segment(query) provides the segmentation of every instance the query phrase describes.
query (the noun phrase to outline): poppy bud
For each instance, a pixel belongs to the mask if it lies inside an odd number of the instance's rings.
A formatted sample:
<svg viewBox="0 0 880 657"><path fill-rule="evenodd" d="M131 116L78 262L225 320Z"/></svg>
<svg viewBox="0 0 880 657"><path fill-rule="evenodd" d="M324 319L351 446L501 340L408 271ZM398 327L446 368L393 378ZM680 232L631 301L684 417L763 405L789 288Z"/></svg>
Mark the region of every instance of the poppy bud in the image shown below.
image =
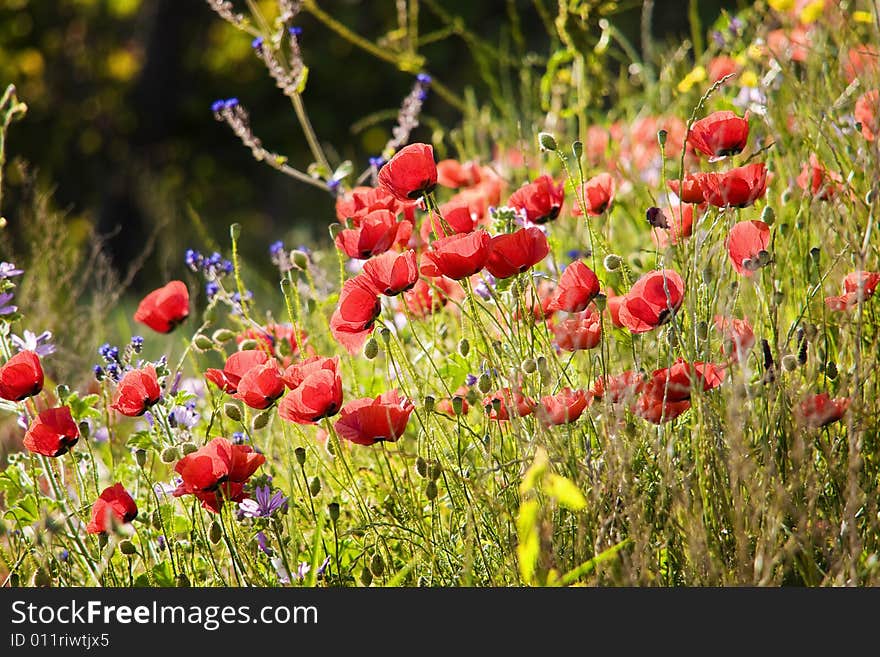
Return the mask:
<svg viewBox="0 0 880 657"><path fill-rule="evenodd" d="M811 248L809 253L812 260L818 267L820 260L821 254L821 250L817 247Z"/></svg>
<svg viewBox="0 0 880 657"><path fill-rule="evenodd" d="M124 555L128 556L132 556L137 554L137 549L135 545L130 540L127 539L120 541L119 546L120 552Z"/></svg>
<svg viewBox="0 0 880 657"><path fill-rule="evenodd" d="M379 351L379 347L377 342L374 337L370 337L365 343L363 352L366 359L371 360L377 357Z"/></svg>
<svg viewBox="0 0 880 657"><path fill-rule="evenodd" d="M791 199L792 194L792 190L786 188L782 194L780 198L783 205L787 205Z"/></svg>
<svg viewBox="0 0 880 657"><path fill-rule="evenodd" d="M309 263L308 256L304 251L300 250L292 250L290 254L290 258L294 265L300 269L303 270L307 269Z"/></svg>
<svg viewBox="0 0 880 657"><path fill-rule="evenodd" d="M434 463L429 466L428 474L430 479L435 481L441 476L442 472L442 466L438 463Z"/></svg>
<svg viewBox="0 0 880 657"><path fill-rule="evenodd" d="M425 489L425 493L426 497L430 500L434 500L437 496L438 492L436 482L432 480L427 483Z"/></svg>
<svg viewBox="0 0 880 657"><path fill-rule="evenodd" d="M328 505L328 512L332 522L336 523L340 515L340 506L337 502L333 502Z"/></svg>
<svg viewBox="0 0 880 657"><path fill-rule="evenodd" d="M386 346L390 343L391 335L391 331L387 327L383 327L379 332L379 334L383 342Z"/></svg>
<svg viewBox="0 0 880 657"><path fill-rule="evenodd" d="M793 371L798 368L799 363L797 357L791 354L788 354L783 357L781 361L783 368L787 371Z"/></svg>
<svg viewBox="0 0 880 657"><path fill-rule="evenodd" d="M335 241L337 236L344 230L344 226L340 223L331 223L329 227L329 233L331 237L331 240Z"/></svg>
<svg viewBox="0 0 880 657"><path fill-rule="evenodd" d="M65 404L70 394L70 391L68 386L64 384L59 384L56 388L55 393L57 398L60 404Z"/></svg>
<svg viewBox="0 0 880 657"><path fill-rule="evenodd" d="M825 368L825 375L828 379L833 380L837 379L838 373L838 367L834 361L829 361Z"/></svg>
<svg viewBox="0 0 880 657"><path fill-rule="evenodd" d="M137 465L142 468L145 466L146 460L146 451L142 449L137 449L134 454Z"/></svg>
<svg viewBox="0 0 880 657"><path fill-rule="evenodd" d="M237 223L233 223L230 227L230 236L233 241L237 241L241 234L241 224Z"/></svg>
<svg viewBox="0 0 880 657"><path fill-rule="evenodd" d="M256 339L248 338L241 341L238 346L239 351L247 351L259 349L260 345Z"/></svg>
<svg viewBox="0 0 880 657"><path fill-rule="evenodd" d="M311 495L315 496L319 494L321 489L321 480L316 476L312 478L309 484L309 490Z"/></svg>
<svg viewBox="0 0 880 657"><path fill-rule="evenodd" d="M268 423L271 416L271 410L266 410L254 416L252 423L252 429L255 431L259 430L265 427Z"/></svg>
<svg viewBox="0 0 880 657"><path fill-rule="evenodd" d="M478 380L478 388L481 392L485 394L489 392L491 388L491 379L487 373L482 373Z"/></svg>
<svg viewBox="0 0 880 657"><path fill-rule="evenodd" d="M227 342L235 337L235 333L228 329L223 328L215 331L212 335L212 340L218 343L223 343Z"/></svg>
<svg viewBox="0 0 880 657"><path fill-rule="evenodd" d="M530 374L535 372L537 368L537 365L535 360L531 358L526 358L522 363L521 367L524 372Z"/></svg>
<svg viewBox="0 0 880 657"><path fill-rule="evenodd" d="M424 458L420 456L416 460L415 465L417 473L422 477L427 477L427 464Z"/></svg>
<svg viewBox="0 0 880 657"><path fill-rule="evenodd" d="M224 414L230 419L237 422L242 420L242 415L240 407L236 404L232 402L227 402L224 406Z"/></svg>
<svg viewBox="0 0 880 657"><path fill-rule="evenodd" d="M377 577L381 576L384 572L384 562L381 556L377 553L378 554L374 554L371 560L369 568L373 575Z"/></svg>
<svg viewBox="0 0 880 657"><path fill-rule="evenodd" d="M553 135L549 133L545 132L540 132L538 136L539 144L542 150L554 152L557 150L557 143Z"/></svg>
<svg viewBox="0 0 880 657"><path fill-rule="evenodd" d="M193 339L193 343L196 348L202 351L206 351L214 348L214 343L212 339L207 336L203 334L197 334Z"/></svg>
<svg viewBox="0 0 880 657"><path fill-rule="evenodd" d="M761 216L761 221L762 221L769 226L773 224L775 220L775 212L772 207L768 205L763 210Z"/></svg>
<svg viewBox="0 0 880 657"><path fill-rule="evenodd" d="M619 255L613 254L607 254L603 261L603 264L606 270L610 272L617 271L621 267L622 263L622 259Z"/></svg>
<svg viewBox="0 0 880 657"><path fill-rule="evenodd" d="M583 154L583 142L577 140L572 143L572 150L574 155L577 160L580 160Z"/></svg>
<svg viewBox="0 0 880 657"><path fill-rule="evenodd" d="M181 445L181 450L184 456L191 454L198 451L198 447L195 443L191 442L186 442Z"/></svg>
<svg viewBox="0 0 880 657"><path fill-rule="evenodd" d="M209 539L212 544L217 544L222 538L222 529L220 523L214 519L210 527L209 534Z"/></svg>
<svg viewBox="0 0 880 657"><path fill-rule="evenodd" d="M46 587L51 586L52 582L52 578L46 570L45 568L41 567L35 571L33 578L33 587Z"/></svg>
<svg viewBox="0 0 880 657"><path fill-rule="evenodd" d="M709 330L708 323L704 321L700 321L697 325L697 335L700 340L705 340L708 338Z"/></svg>
<svg viewBox="0 0 880 657"><path fill-rule="evenodd" d="M176 447L168 447L161 452L160 458L163 463L168 464L178 461L180 458L180 453Z"/></svg>
<svg viewBox="0 0 880 657"><path fill-rule="evenodd" d="M548 370L548 362L545 356L539 356L536 361L536 366L538 370L542 373Z"/></svg>
<svg viewBox="0 0 880 657"><path fill-rule="evenodd" d="M658 130L657 136L658 142L661 147L665 146L667 141L668 133L665 129Z"/></svg>
<svg viewBox="0 0 880 657"><path fill-rule="evenodd" d="M871 205L873 202L874 198L874 194L873 190L869 190L866 194L865 199L865 201L867 205Z"/></svg>
<svg viewBox="0 0 880 657"><path fill-rule="evenodd" d="M452 398L452 405L453 411L455 415L462 415L464 412L464 398L458 395L457 395Z"/></svg>
<svg viewBox="0 0 880 657"><path fill-rule="evenodd" d="M466 338L462 338L459 342L458 347L459 354L463 357L467 357L470 350L470 346L469 342Z"/></svg>
<svg viewBox="0 0 880 657"><path fill-rule="evenodd" d="M368 567L364 566L361 572L360 577L361 583L366 587L368 587L372 584L373 576Z"/></svg>
<svg viewBox="0 0 880 657"><path fill-rule="evenodd" d="M84 439L88 439L91 432L90 427L88 422L84 421L80 422L78 426L80 434Z"/></svg>
<svg viewBox="0 0 880 657"><path fill-rule="evenodd" d="M294 451L295 456L297 463L301 466L305 464L306 460L306 453L305 449L301 447L297 447Z"/></svg>
<svg viewBox="0 0 880 657"><path fill-rule="evenodd" d="M760 250L757 254L757 260L759 267L763 267L770 263L771 257L768 251L764 250Z"/></svg>
<svg viewBox="0 0 880 657"><path fill-rule="evenodd" d="M424 399L423 405L426 412L433 412L435 405L435 398L432 396L426 396Z"/></svg>
<svg viewBox="0 0 880 657"><path fill-rule="evenodd" d="M784 299L784 294L780 291L775 291L772 296L773 305L780 306Z"/></svg>

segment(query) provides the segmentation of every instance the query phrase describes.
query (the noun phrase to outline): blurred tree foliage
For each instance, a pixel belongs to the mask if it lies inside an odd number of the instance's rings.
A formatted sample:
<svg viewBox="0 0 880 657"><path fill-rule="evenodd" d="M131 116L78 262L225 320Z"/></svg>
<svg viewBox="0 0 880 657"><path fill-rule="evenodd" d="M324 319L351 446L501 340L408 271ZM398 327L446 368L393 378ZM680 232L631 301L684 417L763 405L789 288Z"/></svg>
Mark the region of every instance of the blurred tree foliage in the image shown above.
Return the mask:
<svg viewBox="0 0 880 657"><path fill-rule="evenodd" d="M249 37L223 21L201 0L3 0L0 4L0 83L14 82L30 113L10 134L9 152L54 188L55 201L67 211L71 239L85 239L89 221L110 237L109 245L118 267L123 268L155 240L156 250L137 286L150 286L161 276L180 275L184 248L212 248L193 226L188 208L198 214L221 246L228 224L239 221L246 229L243 250L252 262L268 261L267 245L280 238L291 248L319 237L328 242L326 227L334 218L332 197L255 162L226 126L213 120L209 107L215 99L236 96L249 108L254 129L267 147L286 156L303 170L312 159L288 101L276 88L252 50ZM470 87L481 101L492 96L498 52L535 52L544 57L561 43L553 21L560 5L569 9L563 27L571 31L573 47L582 48L598 38L598 6L638 51L642 2L589 2L578 0L423 0L418 18L420 46L428 71L461 96ZM310 73L305 102L315 129L331 156L352 160L360 170L389 137L400 100L409 92L415 76L368 55L304 11L295 22L304 29L300 41ZM381 48L394 50L400 39L398 5L395 1L322 0L314 5ZM689 36L688 9L697 9L704 27L737 2L666 0L655 3L652 34L662 44ZM459 109L432 93L414 139L432 139L431 125L453 127L462 118ZM15 205L32 174L14 162L9 165L10 193L3 205L13 236L21 240ZM270 11L274 1L257 2Z"/></svg>

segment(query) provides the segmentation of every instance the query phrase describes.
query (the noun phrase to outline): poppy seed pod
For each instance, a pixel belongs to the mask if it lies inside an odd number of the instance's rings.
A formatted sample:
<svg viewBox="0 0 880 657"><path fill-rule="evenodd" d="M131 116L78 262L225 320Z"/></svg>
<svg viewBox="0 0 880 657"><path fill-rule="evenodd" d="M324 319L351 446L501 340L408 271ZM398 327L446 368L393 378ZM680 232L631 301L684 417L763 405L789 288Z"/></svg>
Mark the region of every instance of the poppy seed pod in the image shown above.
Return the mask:
<svg viewBox="0 0 880 657"><path fill-rule="evenodd" d="M379 348L378 343L374 337L370 337L366 342L364 346L363 353L365 358L372 360L376 358L379 352Z"/></svg>
<svg viewBox="0 0 880 657"><path fill-rule="evenodd" d="M469 353L470 349L470 343L466 338L462 338L458 344L458 350L459 354L463 357L467 357Z"/></svg>
<svg viewBox="0 0 880 657"><path fill-rule="evenodd" d="M479 390L484 394L488 393L491 388L491 379L489 375L484 372L479 376L477 385Z"/></svg>
<svg viewBox="0 0 880 657"><path fill-rule="evenodd" d="M340 505L335 502L331 502L328 506L328 513L330 517L332 522L336 523L340 516Z"/></svg>
<svg viewBox="0 0 880 657"><path fill-rule="evenodd" d="M294 453L297 463L301 466L305 464L306 460L306 453L305 449L301 447L297 447L294 451Z"/></svg>
<svg viewBox="0 0 880 657"><path fill-rule="evenodd" d="M540 132L538 136L539 144L542 150L554 152L558 149L557 143L553 135L549 133L545 132Z"/></svg>
<svg viewBox="0 0 880 657"><path fill-rule="evenodd" d="M311 479L309 486L309 490L312 497L316 496L320 493L321 487L321 480L316 476Z"/></svg>
<svg viewBox="0 0 880 657"><path fill-rule="evenodd" d="M239 423L242 419L242 415L240 406L232 402L227 402L224 406L224 414L230 419Z"/></svg>
<svg viewBox="0 0 880 657"><path fill-rule="evenodd" d="M218 544L222 538L222 529L220 524L218 521L214 520L211 525L209 531L209 539L212 544Z"/></svg>

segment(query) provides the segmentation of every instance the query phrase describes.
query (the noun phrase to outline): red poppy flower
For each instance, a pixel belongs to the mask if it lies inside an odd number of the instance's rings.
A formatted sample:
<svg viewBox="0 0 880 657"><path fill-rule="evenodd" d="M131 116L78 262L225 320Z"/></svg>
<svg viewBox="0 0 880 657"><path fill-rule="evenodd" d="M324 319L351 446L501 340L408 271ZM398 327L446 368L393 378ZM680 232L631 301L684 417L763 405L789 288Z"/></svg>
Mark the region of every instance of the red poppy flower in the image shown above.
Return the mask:
<svg viewBox="0 0 880 657"><path fill-rule="evenodd" d="M351 221L354 226L359 226L365 216L376 210L389 210L396 216L401 214L410 222L414 220L416 201L399 201L385 189L380 187L356 187L351 192L339 197L336 202L336 215L340 222Z"/></svg>
<svg viewBox="0 0 880 657"><path fill-rule="evenodd" d="M489 254L485 266L488 271L497 279L506 279L526 271L531 267L544 259L549 252L549 245L545 234L538 227L520 228L512 233L502 234L491 238L489 245Z"/></svg>
<svg viewBox="0 0 880 657"><path fill-rule="evenodd" d="M551 323L551 328L554 334L556 343L561 349L571 352L579 350L586 350L595 348L599 344L601 337L601 326L599 314L590 309L579 314L574 314L563 320Z"/></svg>
<svg viewBox="0 0 880 657"><path fill-rule="evenodd" d="M338 369L339 361L338 357L328 358L317 356L290 366L284 373L283 380L292 392L285 396L279 405L279 415L286 420L300 424L313 424L324 417L331 417L339 412L343 398L342 381Z"/></svg>
<svg viewBox="0 0 880 657"><path fill-rule="evenodd" d="M269 356L265 351L257 349L239 351L229 356L223 370L212 368L207 369L205 375L207 380L217 385L220 389L229 394L235 394L241 378L250 370L265 363L269 360Z"/></svg>
<svg viewBox="0 0 880 657"><path fill-rule="evenodd" d="M367 337L373 330L375 321L381 313L381 303L371 282L365 276L359 275L344 282L338 304L331 318L330 327L333 337L351 354L356 353L366 341Z"/></svg>
<svg viewBox="0 0 880 657"><path fill-rule="evenodd" d="M869 79L880 67L880 51L872 45L864 44L849 49L846 54L846 58L843 63L843 71L848 83L852 83L857 77L863 76Z"/></svg>
<svg viewBox="0 0 880 657"><path fill-rule="evenodd" d="M524 212L528 220L534 223L542 224L557 218L560 213L564 199L564 183L557 184L549 175L542 175L533 182L525 184L512 194L508 201L508 205Z"/></svg>
<svg viewBox="0 0 880 657"><path fill-rule="evenodd" d="M376 210L365 216L358 227L346 229L337 234L335 241L337 248L352 258L365 259L385 252L395 244L406 244L412 232L412 224L406 220L398 222L394 214L387 210Z"/></svg>
<svg viewBox="0 0 880 657"><path fill-rule="evenodd" d="M135 417L142 415L150 407L159 401L161 394L155 369L151 364L143 368L128 371L119 382L111 407L124 416Z"/></svg>
<svg viewBox="0 0 880 657"><path fill-rule="evenodd" d="M814 428L820 428L837 421L841 419L853 401L849 398L831 398L827 392L806 397L800 404L798 408L798 416L802 423Z"/></svg>
<svg viewBox="0 0 880 657"><path fill-rule="evenodd" d="M755 344L756 340L753 329L747 320L715 316L714 320L716 329L722 333L723 338L722 351L726 357L733 361L741 361L745 360Z"/></svg>
<svg viewBox="0 0 880 657"><path fill-rule="evenodd" d="M699 388L704 392L718 387L723 381L726 375L725 370L714 364L697 361L690 365L679 357L671 367L655 370L645 386L643 395L649 396L673 402L677 402L691 399L691 393L694 388Z"/></svg>
<svg viewBox="0 0 880 657"><path fill-rule="evenodd" d="M68 451L79 439L79 430L71 415L70 407L65 406L43 410L29 426L25 434L23 444L29 451L47 456L54 457L62 455Z"/></svg>
<svg viewBox="0 0 880 657"><path fill-rule="evenodd" d="M804 164L801 171L796 180L799 187L803 190L808 192L818 200L829 200L841 191L843 179L837 172L827 170L819 161L815 153L811 153L809 163Z"/></svg>
<svg viewBox="0 0 880 657"><path fill-rule="evenodd" d="M305 330L299 328L295 331L293 326L288 323L280 324L271 322L259 327L252 326L236 336L236 341L239 345L246 340L256 340L259 348L271 357L275 357L289 365L290 357L299 353L301 348L308 350L307 346L308 336Z"/></svg>
<svg viewBox="0 0 880 657"><path fill-rule="evenodd" d="M378 293L388 296L394 296L413 287L419 277L419 273L415 251L409 250L401 254L389 252L366 261L361 275L365 277Z"/></svg>
<svg viewBox="0 0 880 657"><path fill-rule="evenodd" d="M459 284L448 278L440 276L427 279L419 279L412 288L404 293L403 297L407 307L412 314L418 318L423 318L443 308L450 299L463 297L463 290Z"/></svg>
<svg viewBox="0 0 880 657"><path fill-rule="evenodd" d="M342 438L361 445L371 445L380 441L396 441L403 434L415 405L409 400L401 397L396 388L375 398L362 398L351 401L342 408L339 418L334 425L337 432Z"/></svg>
<svg viewBox="0 0 880 657"><path fill-rule="evenodd" d="M766 251L770 238L770 229L763 221L753 220L738 222L732 227L727 239L727 249L730 260L738 274L749 277L769 260L769 256Z"/></svg>
<svg viewBox="0 0 880 657"><path fill-rule="evenodd" d="M25 350L11 357L0 369L0 398L10 401L17 402L40 393L44 384L44 375L39 357L34 351Z"/></svg>
<svg viewBox="0 0 880 657"><path fill-rule="evenodd" d="M461 163L454 159L444 159L437 163L437 182L442 186L455 189L465 187L471 187L477 184L481 181L481 171L479 165L475 162L471 162Z"/></svg>
<svg viewBox="0 0 880 657"><path fill-rule="evenodd" d="M675 203L662 214L665 220L666 227L653 227L652 232L652 238L659 248L664 248L681 243L692 235L695 216L699 219L706 206L702 205L688 204L680 205Z"/></svg>
<svg viewBox="0 0 880 657"><path fill-rule="evenodd" d="M708 78L711 83L714 83L729 75L736 74L740 67L734 58L725 55L721 55L713 58L710 62L708 72Z"/></svg>
<svg viewBox="0 0 880 657"><path fill-rule="evenodd" d="M255 453L250 446L233 444L226 438L218 437L211 440L208 444L185 456L176 464L175 470L183 480L173 494L178 497L188 494L194 495L201 501L204 508L219 514L224 500L239 502L246 498L244 487L248 479L266 459L262 454Z"/></svg>
<svg viewBox="0 0 880 657"><path fill-rule="evenodd" d="M591 394L598 399L606 399L613 404L631 401L642 392L647 381L646 377L642 372L634 371L626 371L618 375L602 377L596 380L590 390Z"/></svg>
<svg viewBox="0 0 880 657"><path fill-rule="evenodd" d="M612 176L607 173L600 173L584 183L581 191L586 207L586 214L590 216L599 216L608 208L614 197L615 185ZM572 215L579 216L583 214L581 207L581 194L575 194L575 206L572 211Z"/></svg>
<svg viewBox="0 0 880 657"><path fill-rule="evenodd" d="M453 393L452 398L444 398L437 401L435 405L435 411L451 416L455 416L455 411L452 399L457 398L461 399L462 408L461 410L462 414L467 414L469 409L468 403L466 399L469 389L466 385L462 385Z"/></svg>
<svg viewBox="0 0 880 657"><path fill-rule="evenodd" d="M420 237L424 243L430 242L433 235L440 238L459 233L470 233L476 226L476 215L467 202L454 200L440 206L440 214L443 220L433 211L423 220L420 231Z"/></svg>
<svg viewBox="0 0 880 657"><path fill-rule="evenodd" d="M852 272L844 278L844 295L838 296L826 297L825 302L829 309L836 311L843 311L851 309L861 302L873 296L880 281L880 273L874 272Z"/></svg>
<svg viewBox="0 0 880 657"><path fill-rule="evenodd" d="M454 280L460 280L470 276L483 269L489 256L489 249L490 237L486 231L480 230L471 233L455 235L434 241L430 246L429 250L423 253L421 264L421 273L430 277L445 276Z"/></svg>
<svg viewBox="0 0 880 657"><path fill-rule="evenodd" d="M642 395L637 401L634 410L635 414L644 419L655 424L660 424L671 421L675 419L691 408L691 404L690 400L672 401L650 395Z"/></svg>
<svg viewBox="0 0 880 657"><path fill-rule="evenodd" d="M131 496L120 483L116 483L103 491L93 505L91 513L91 518L86 528L86 533L97 534L105 533L110 529L113 522L124 523L129 523L135 519L138 513L137 505Z"/></svg>
<svg viewBox="0 0 880 657"><path fill-rule="evenodd" d="M737 154L741 152L746 146L749 133L748 112L741 118L731 111L717 111L694 123L688 136L687 143L697 150L715 159Z"/></svg>
<svg viewBox="0 0 880 657"><path fill-rule="evenodd" d="M586 309L599 292L599 282L595 273L582 261L575 261L566 267L560 279L554 295L548 305L550 312L559 310L572 313L580 312Z"/></svg>
<svg viewBox="0 0 880 657"><path fill-rule="evenodd" d="M652 330L669 321L681 305L684 297L684 283L679 274L672 270L667 269L659 271L653 271L643 276L634 284L621 303L618 312L620 323L634 333L643 333Z"/></svg>
<svg viewBox="0 0 880 657"><path fill-rule="evenodd" d="M378 179L379 184L386 189L396 198L403 201L416 199L432 191L436 187L438 180L438 172L434 159L433 146L422 143L415 143L407 146L396 153L387 164L383 166L379 172Z"/></svg>
<svg viewBox="0 0 880 657"><path fill-rule="evenodd" d="M537 403L532 399L524 395L519 391L514 391L506 387L483 399L483 407L491 419L502 421L506 421L510 419L512 412L521 417L525 417L532 413Z"/></svg>
<svg viewBox="0 0 880 657"><path fill-rule="evenodd" d="M856 102L854 110L854 116L857 122L861 123L861 132L865 139L869 141L874 141L878 133L880 133L880 90L874 89L860 96Z"/></svg>
<svg viewBox="0 0 880 657"><path fill-rule="evenodd" d="M276 361L273 360L264 364L253 367L242 376L237 386L237 391L233 396L242 401L251 408L258 410L263 410L269 407L284 393L285 387Z"/></svg>
<svg viewBox="0 0 880 657"><path fill-rule="evenodd" d="M585 390L573 390L568 387L564 387L555 395L542 397L540 403L534 411L544 425L559 425L572 423L578 420L591 401L591 395Z"/></svg>
<svg viewBox="0 0 880 657"><path fill-rule="evenodd" d="M759 198L763 197L766 191L767 173L764 163L756 163L732 169L724 173L710 173L702 174L698 179L701 190L706 202L717 207L731 206L740 208L750 206Z"/></svg>
<svg viewBox="0 0 880 657"><path fill-rule="evenodd" d="M782 29L773 30L768 33L766 38L768 50L777 59L783 61L788 60L796 62L805 62L810 52L810 36L804 27L798 26L787 32Z"/></svg>
<svg viewBox="0 0 880 657"><path fill-rule="evenodd" d="M687 175L681 180L675 179L667 181L667 185L671 191L679 197L683 203L696 204L701 204L705 202L704 193L701 186L700 181L706 174L700 173Z"/></svg>
<svg viewBox="0 0 880 657"><path fill-rule="evenodd" d="M134 315L134 320L145 325L159 333L168 333L187 318L189 313L189 294L186 286L182 281L176 280L148 294L140 303Z"/></svg>
<svg viewBox="0 0 880 657"><path fill-rule="evenodd" d="M619 316L620 308L625 298L625 295L614 295L610 289L606 299L607 314L613 326L617 328L624 328Z"/></svg>

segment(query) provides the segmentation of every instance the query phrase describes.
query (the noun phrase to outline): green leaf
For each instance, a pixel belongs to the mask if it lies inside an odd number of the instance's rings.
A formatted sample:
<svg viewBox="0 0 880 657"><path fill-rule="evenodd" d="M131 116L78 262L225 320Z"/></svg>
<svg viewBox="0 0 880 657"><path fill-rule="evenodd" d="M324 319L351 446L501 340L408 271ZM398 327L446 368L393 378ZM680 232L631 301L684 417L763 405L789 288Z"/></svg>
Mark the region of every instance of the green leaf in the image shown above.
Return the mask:
<svg viewBox="0 0 880 657"><path fill-rule="evenodd" d="M632 539L627 538L596 556L571 570L553 583L555 585L562 586L566 586L573 583L582 577L592 572L596 566L615 557L617 553L632 542Z"/></svg>
<svg viewBox="0 0 880 657"><path fill-rule="evenodd" d="M127 446L147 450L154 449L158 450L160 447L154 438L151 432L142 430L132 434L126 442Z"/></svg>
<svg viewBox="0 0 880 657"><path fill-rule="evenodd" d="M569 480L559 475L551 473L546 478L544 485L545 493L557 500L560 505L570 510L575 512L583 510L587 504L585 497L577 486Z"/></svg>
<svg viewBox="0 0 880 657"><path fill-rule="evenodd" d="M518 561L521 576L524 582L529 583L533 581L540 552L540 537L538 529L538 520L540 509L540 503L534 499L523 501L520 506L516 520L518 539L517 551Z"/></svg>

